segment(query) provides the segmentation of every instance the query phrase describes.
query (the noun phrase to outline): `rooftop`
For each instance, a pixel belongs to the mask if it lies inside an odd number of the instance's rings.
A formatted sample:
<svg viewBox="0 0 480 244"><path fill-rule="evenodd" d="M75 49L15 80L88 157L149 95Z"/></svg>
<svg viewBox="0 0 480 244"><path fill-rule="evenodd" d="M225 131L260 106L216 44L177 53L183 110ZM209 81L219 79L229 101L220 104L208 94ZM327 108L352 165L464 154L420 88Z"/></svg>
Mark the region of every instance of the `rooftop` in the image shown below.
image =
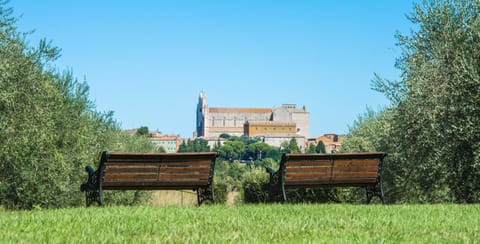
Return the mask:
<svg viewBox="0 0 480 244"><path fill-rule="evenodd" d="M268 108L209 108L208 112L209 111L211 113L272 113L272 109Z"/></svg>

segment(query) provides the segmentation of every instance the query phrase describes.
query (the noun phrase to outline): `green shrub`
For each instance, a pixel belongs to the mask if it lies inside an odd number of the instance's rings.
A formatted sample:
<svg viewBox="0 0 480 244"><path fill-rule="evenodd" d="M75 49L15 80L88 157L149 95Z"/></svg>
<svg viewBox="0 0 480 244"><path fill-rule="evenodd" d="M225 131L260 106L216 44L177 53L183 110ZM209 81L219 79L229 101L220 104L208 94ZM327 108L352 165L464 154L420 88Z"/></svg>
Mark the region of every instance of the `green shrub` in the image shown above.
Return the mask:
<svg viewBox="0 0 480 244"><path fill-rule="evenodd" d="M0 164L0 205L10 209L26 209L57 208L83 205L85 197L80 191L80 185L87 180L87 174L84 170L85 166L94 162L99 152L103 150L116 150L141 152L155 150L145 138L130 137L121 133L118 124L113 118L113 113L104 113L94 110L95 106L89 99L87 82L78 82L71 72L62 72L51 68L53 63L60 54L58 49L43 39L37 47L30 46L26 35L17 31L15 18L12 14L12 9L5 6L8 1L0 1ZM136 202L143 198L141 193L133 193L130 202ZM107 198L115 194L105 194Z"/></svg>
<svg viewBox="0 0 480 244"><path fill-rule="evenodd" d="M149 191L104 191L104 204L109 205L122 205L129 206L141 204L146 205L149 201L151 197L151 192Z"/></svg>
<svg viewBox="0 0 480 244"><path fill-rule="evenodd" d="M293 203L310 203L314 202L318 203L335 202L339 202L337 194L338 188L301 188L297 189L292 189L286 191L288 202Z"/></svg>
<svg viewBox="0 0 480 244"><path fill-rule="evenodd" d="M261 168L254 168L250 171L245 173L243 183L244 196L243 197L245 203L263 203L267 202L268 198L268 189L269 175Z"/></svg>
<svg viewBox="0 0 480 244"><path fill-rule="evenodd" d="M217 177L215 177L214 182L214 189L215 199L215 203L220 204L222 204L226 202L228 194L229 191L227 182Z"/></svg>

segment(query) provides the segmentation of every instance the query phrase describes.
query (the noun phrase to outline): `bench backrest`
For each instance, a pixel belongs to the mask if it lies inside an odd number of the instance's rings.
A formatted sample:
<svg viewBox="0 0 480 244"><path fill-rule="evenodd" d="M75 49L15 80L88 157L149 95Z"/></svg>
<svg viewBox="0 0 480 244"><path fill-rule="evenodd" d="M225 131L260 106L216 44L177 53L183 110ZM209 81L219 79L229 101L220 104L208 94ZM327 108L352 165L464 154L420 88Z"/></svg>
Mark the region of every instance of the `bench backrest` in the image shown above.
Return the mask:
<svg viewBox="0 0 480 244"><path fill-rule="evenodd" d="M200 187L204 187L212 183L214 166L215 160L217 156L216 152L196 153L133 153L103 152L101 157L100 168L103 173L102 189L118 189L122 190L135 189L197 189Z"/></svg>
<svg viewBox="0 0 480 244"><path fill-rule="evenodd" d="M284 154L280 165L280 169L283 173L285 187L299 187L332 186L367 186L377 184L380 178L382 162L386 154L382 152L374 153L356 153L334 154Z"/></svg>

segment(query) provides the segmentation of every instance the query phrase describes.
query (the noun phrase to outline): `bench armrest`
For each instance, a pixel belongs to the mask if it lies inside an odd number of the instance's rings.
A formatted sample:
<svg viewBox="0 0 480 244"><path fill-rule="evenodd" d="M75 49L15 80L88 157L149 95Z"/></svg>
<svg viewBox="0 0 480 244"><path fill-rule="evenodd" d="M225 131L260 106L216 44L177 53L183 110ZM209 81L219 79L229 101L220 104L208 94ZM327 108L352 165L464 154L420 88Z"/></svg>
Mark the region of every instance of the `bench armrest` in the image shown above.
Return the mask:
<svg viewBox="0 0 480 244"><path fill-rule="evenodd" d="M268 174L269 173L271 175L275 174L276 172L277 171L272 168L268 166L264 166Z"/></svg>
<svg viewBox="0 0 480 244"><path fill-rule="evenodd" d="M88 181L81 185L81 188L80 188L82 192L91 189L96 189L97 183L97 177L94 175L98 172L91 166L89 165L85 167L85 170L88 174Z"/></svg>
<svg viewBox="0 0 480 244"><path fill-rule="evenodd" d="M85 171L89 173L89 175L93 174L95 171L95 169L91 166L89 165L85 167Z"/></svg>

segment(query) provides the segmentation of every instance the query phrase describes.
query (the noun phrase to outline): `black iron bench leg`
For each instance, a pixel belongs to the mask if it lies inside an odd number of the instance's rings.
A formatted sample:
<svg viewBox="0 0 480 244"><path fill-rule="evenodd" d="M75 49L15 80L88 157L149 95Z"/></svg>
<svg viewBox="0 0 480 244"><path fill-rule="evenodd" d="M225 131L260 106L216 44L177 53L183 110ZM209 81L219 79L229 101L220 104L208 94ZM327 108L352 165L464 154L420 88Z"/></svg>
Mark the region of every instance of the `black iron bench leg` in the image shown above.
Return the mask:
<svg viewBox="0 0 480 244"><path fill-rule="evenodd" d="M374 196L375 196L379 197L383 205L384 204L385 204L383 188L383 185L381 181L377 185L370 187L365 187L367 200L367 204L369 204Z"/></svg>
<svg viewBox="0 0 480 244"><path fill-rule="evenodd" d="M99 180L99 171L94 171L90 166L86 166L86 170L89 174L87 183L82 184L81 187L81 192L85 192L86 202L86 207L89 207L93 202L97 202L99 206L103 206L103 195Z"/></svg>
<svg viewBox="0 0 480 244"><path fill-rule="evenodd" d="M92 203L97 202L100 207L102 204L102 203L99 196L99 191L97 190L87 190L86 192L85 190L86 200L86 207L89 207Z"/></svg>
<svg viewBox="0 0 480 244"><path fill-rule="evenodd" d="M281 179L279 171L275 172L271 169L267 167L266 168L266 169L270 176L269 183L269 202L286 202L287 198L286 199L286 194L283 183Z"/></svg>
<svg viewBox="0 0 480 244"><path fill-rule="evenodd" d="M204 188L198 188L197 191L197 197L198 205L200 205L205 202L208 201L212 203L214 203L214 191L213 184L210 184Z"/></svg>

